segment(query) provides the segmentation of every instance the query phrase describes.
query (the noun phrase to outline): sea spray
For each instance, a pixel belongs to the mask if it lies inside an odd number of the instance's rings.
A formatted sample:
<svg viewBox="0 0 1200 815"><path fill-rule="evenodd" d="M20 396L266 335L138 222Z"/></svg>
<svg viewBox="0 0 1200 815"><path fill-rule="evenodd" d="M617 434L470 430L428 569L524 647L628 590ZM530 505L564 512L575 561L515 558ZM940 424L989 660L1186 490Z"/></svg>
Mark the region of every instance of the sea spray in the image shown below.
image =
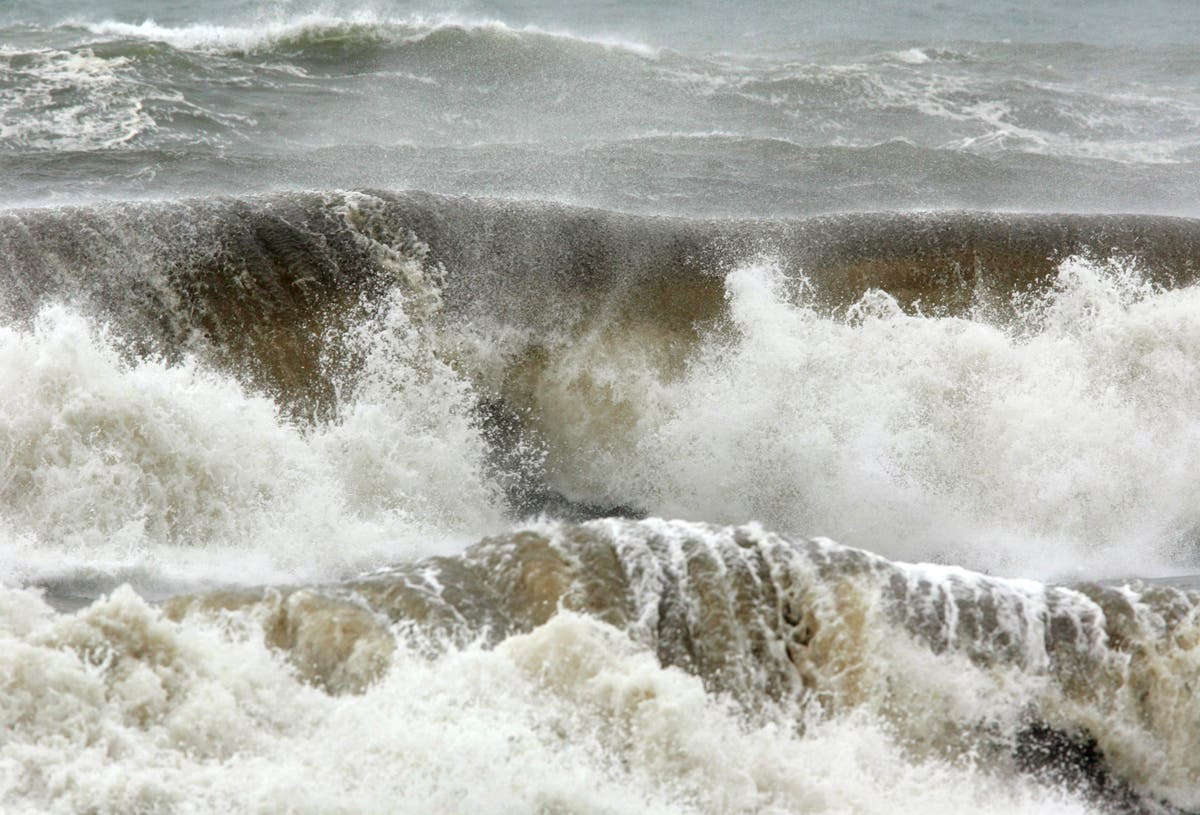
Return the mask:
<svg viewBox="0 0 1200 815"><path fill-rule="evenodd" d="M941 559L999 572L1067 576L1084 564L1090 576L1193 569L1198 488L1190 463L1196 459L1194 359L1200 347L1196 289L1163 290L1151 284L1124 261L1098 262L1076 257L1061 262L1054 283L1044 293L1016 295L1016 314L1008 321L910 312L884 291L869 291L843 311L832 313L793 284L777 261L763 260L739 267L726 278L727 320L702 332L680 372L655 368L644 335L628 341L588 333L551 352L526 397L549 448L552 482L569 497L639 507L656 514L726 522L752 516L781 529L822 533L898 557Z"/></svg>
<svg viewBox="0 0 1200 815"><path fill-rule="evenodd" d="M126 361L118 341L67 308L46 307L28 331L10 328L0 330L0 440L4 474L0 487L8 580L49 582L68 593L77 581L84 593L121 575L159 593L176 581L305 578L352 572L403 555L477 537L499 522L498 499L483 473L484 443L475 426L467 385L419 347L404 311L405 297L396 291L372 312L377 316L346 341L362 362L336 418L315 426L296 425L271 401L190 358L174 365L152 358Z"/></svg>

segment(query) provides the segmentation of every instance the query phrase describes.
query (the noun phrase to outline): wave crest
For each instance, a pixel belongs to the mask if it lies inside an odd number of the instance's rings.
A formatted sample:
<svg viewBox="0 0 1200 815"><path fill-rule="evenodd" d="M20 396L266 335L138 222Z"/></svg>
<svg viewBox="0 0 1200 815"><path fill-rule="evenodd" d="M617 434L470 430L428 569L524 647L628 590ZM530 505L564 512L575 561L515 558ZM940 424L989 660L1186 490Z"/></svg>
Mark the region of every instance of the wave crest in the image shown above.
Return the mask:
<svg viewBox="0 0 1200 815"><path fill-rule="evenodd" d="M582 36L563 30L548 29L535 26L513 26L494 18L473 18L449 15L430 16L388 17L366 12L345 16L314 13L288 20L270 21L246 26L205 24L163 26L149 19L137 24L109 20L100 22L73 21L68 24L98 36L163 42L180 49L235 54L256 54L281 49L300 49L333 45L365 46L375 43L413 43L444 34L463 34L514 40L545 39L625 51L645 57L657 57L660 49L641 43L615 38Z"/></svg>

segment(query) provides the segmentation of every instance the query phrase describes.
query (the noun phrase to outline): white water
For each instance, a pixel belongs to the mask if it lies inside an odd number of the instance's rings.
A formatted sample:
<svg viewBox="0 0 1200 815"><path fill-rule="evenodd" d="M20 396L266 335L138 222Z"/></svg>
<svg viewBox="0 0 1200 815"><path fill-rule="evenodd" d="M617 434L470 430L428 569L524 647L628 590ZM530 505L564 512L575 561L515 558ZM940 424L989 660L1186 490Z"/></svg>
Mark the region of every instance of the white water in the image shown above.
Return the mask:
<svg viewBox="0 0 1200 815"><path fill-rule="evenodd" d="M648 351L585 336L542 379L534 402L548 446L551 484L579 501L639 506L656 515L729 524L755 520L791 535L822 535L905 560L937 560L1004 574L1037 577L1158 576L1195 570L1200 484L1192 463L1200 458L1199 291L1155 291L1131 268L1067 260L1049 297L1028 299L1016 324L1000 327L985 320L905 315L881 292L834 318L783 295L784 273L768 260L746 265L728 277L729 326L706 336L680 376L663 376ZM200 364L123 359L119 343L76 312L47 307L29 329L0 329L0 522L5 582L118 574L152 587L157 580L311 580L345 575L404 556L455 550L505 526L495 485L485 476L485 446L471 416L471 385L434 356L423 328L410 322L399 299L345 341L365 349L366 371L350 388L336 421L316 428L296 428L270 402Z"/></svg>
<svg viewBox="0 0 1200 815"><path fill-rule="evenodd" d="M755 518L771 528L800 535L822 535L908 561L934 559L997 573L1035 577L1159 575L1196 569L1200 515L1200 377L1200 288L1157 291L1126 265L1071 259L1060 265L1058 281L1046 298L1027 297L1013 326L974 319L905 315L888 295L876 291L836 318L785 296L785 273L770 259L746 265L728 277L729 327L708 334L680 377L664 377L634 337L624 346L602 331L579 340L543 379L535 401L551 446L555 482L571 496L642 507L657 515L732 524ZM590 412L580 393L603 394L599 407Z"/></svg>
<svg viewBox="0 0 1200 815"><path fill-rule="evenodd" d="M152 359L123 360L119 344L80 315L60 307L44 308L30 329L0 328L0 577L5 583L117 575L153 589L158 581L204 580L246 582L325 579L350 574L402 557L459 548L497 527L500 518L493 490L480 473L485 450L467 415L469 390L451 371L424 352L398 299L348 342L362 341L366 368L334 423L304 430L284 419L272 401L247 392L230 377L209 371L194 360L171 366Z"/></svg>
<svg viewBox="0 0 1200 815"><path fill-rule="evenodd" d="M785 724L749 725L726 702L705 693L697 678L666 668L619 633L584 617L564 614L530 634L511 638L492 651L469 648L432 659L401 650L387 675L361 696L332 697L300 682L243 620L225 631L202 623L172 624L127 590L75 616L54 616L29 594L5 590L0 596L0 680L8 690L0 699L0 800L10 813L246 812L251 813L522 813L536 811L583 813L836 813L1084 812L1085 807L1059 793L977 768L968 755L955 762L911 758L882 721L864 712L813 725L802 739Z"/></svg>
<svg viewBox="0 0 1200 815"><path fill-rule="evenodd" d="M46 50L33 55L28 64L14 70L12 65L22 53L0 46L0 73L19 80L16 86L0 90L0 143L21 148L81 150L114 148L128 142L155 125L144 109L146 100L153 92L128 81L123 75L129 73L130 60L123 57L104 58L87 49L78 51Z"/></svg>
<svg viewBox="0 0 1200 815"><path fill-rule="evenodd" d="M1027 664L980 669L958 654L936 656L882 621L869 584L812 577L829 615L858 630L833 631L812 664L834 705L755 721L620 632L571 613L494 648L452 648L438 656L404 636L383 676L358 696L327 695L265 644L254 611L169 622L127 588L74 615L55 615L28 591L0 590L0 727L0 803L10 812L446 812L896 812L1086 812L1069 793L1014 775L1005 753L969 734L995 732L1001 744L1034 708L1053 723L1086 725L1121 770L1151 793L1190 803L1189 701L1177 678L1195 671L1191 628L1159 644L1156 611L1136 623L1150 650L1131 664L1119 650L1097 652L1106 672L1100 702L1056 690L1040 637L999 625L1035 654ZM1196 516L1199 393L1192 360L1200 358L1200 293L1154 289L1132 267L1070 259L1047 297L1026 296L1013 323L904 314L886 294L870 293L845 313L830 317L795 294L803 286L768 259L746 264L727 277L728 321L700 338L683 369L666 376L647 337L584 337L550 365L537 396L554 486L573 487L579 499L623 501L694 520L751 520L794 534L829 534L895 558L941 560L1018 575L1163 573L1188 568ZM403 285L341 340L364 367L344 388L337 418L317 427L297 428L272 403L198 363L131 359L123 344L81 314L53 305L28 326L0 328L0 579L83 593L127 579L151 595L197 584L325 581L419 554L449 553L508 526L488 472L469 381L439 359L430 325L439 301L420 262L376 240ZM975 587L967 572L909 569L909 579ZM647 521L636 535L705 535L703 527ZM503 342L473 359L503 368ZM1008 590L1036 602L1041 587L1012 583ZM360 206L345 213L370 227L370 209ZM1080 595L1081 616L1103 614ZM841 613L853 596L862 619Z"/></svg>

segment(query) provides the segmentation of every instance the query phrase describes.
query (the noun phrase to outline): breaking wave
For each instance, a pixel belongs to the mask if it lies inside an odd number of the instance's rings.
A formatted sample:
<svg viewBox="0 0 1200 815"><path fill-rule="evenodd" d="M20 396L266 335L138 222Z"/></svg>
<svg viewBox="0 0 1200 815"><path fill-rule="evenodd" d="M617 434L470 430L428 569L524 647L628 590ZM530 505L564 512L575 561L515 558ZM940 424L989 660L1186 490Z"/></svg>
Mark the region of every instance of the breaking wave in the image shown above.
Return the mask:
<svg viewBox="0 0 1200 815"><path fill-rule="evenodd" d="M585 37L564 31L528 26L513 27L500 20L447 15L392 18L364 11L346 16L315 13L288 20L245 26L195 24L175 27L160 25L151 20L136 24L113 21L66 23L102 37L115 37L168 43L175 48L233 54L250 54L269 51L327 47L359 47L382 43L417 43L432 37L454 39L463 34L516 41L540 38L607 48L617 48L648 57L656 56L658 49L636 42L604 37Z"/></svg>
<svg viewBox="0 0 1200 815"><path fill-rule="evenodd" d="M642 217L544 204L377 192L333 192L7 211L0 216L0 567L0 657L9 811L154 808L228 809L231 801L301 811L459 811L468 799L543 810L696 812L957 810L1070 812L1194 808L1198 599L1182 575L1197 569L1197 440L1200 222L1164 217L915 213L740 221Z"/></svg>
<svg viewBox="0 0 1200 815"><path fill-rule="evenodd" d="M868 215L790 221L718 222L644 218L551 206L376 193L336 193L7 213L0 231L6 271L3 346L6 387L4 516L27 564L32 550L151 557L158 547L244 547L284 571L307 575L379 562L420 538L471 541L499 517L655 514L724 523L757 519L786 534L823 535L904 559L941 560L994 572L1042 577L1154 576L1194 571L1198 557L1194 366L1199 334L1193 264L1200 231L1192 220L1128 216Z"/></svg>
<svg viewBox="0 0 1200 815"><path fill-rule="evenodd" d="M479 795L479 806L617 812L636 806L656 812L889 812L898 806L926 811L1083 812L1116 805L1130 811L1195 806L1195 758L1184 723L1195 723L1196 597L1170 589L1064 589L985 578L959 570L904 566L826 542L793 542L752 527L723 529L685 523L604 521L578 526L542 525L483 542L458 557L435 558L325 589L227 592L174 600L158 611L125 588L72 615L57 615L28 593L7 590L0 596L6 740L2 749L12 782L4 794L18 809L187 805L211 812L235 806L300 811L456 811ZM54 779L68 774L82 781L63 789Z"/></svg>

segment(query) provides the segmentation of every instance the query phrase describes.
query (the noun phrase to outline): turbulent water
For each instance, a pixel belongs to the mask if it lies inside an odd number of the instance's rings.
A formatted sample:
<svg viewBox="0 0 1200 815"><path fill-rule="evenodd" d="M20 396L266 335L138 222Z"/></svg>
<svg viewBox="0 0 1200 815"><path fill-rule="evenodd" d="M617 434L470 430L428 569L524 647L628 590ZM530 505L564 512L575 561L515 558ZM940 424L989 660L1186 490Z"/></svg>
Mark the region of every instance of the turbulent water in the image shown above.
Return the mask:
<svg viewBox="0 0 1200 815"><path fill-rule="evenodd" d="M161 196L181 189L215 194L279 188L380 187L541 198L648 212L777 215L848 209L962 207L1096 211L1117 209L1195 215L1200 173L1200 63L1195 52L1196 9L1190 0L1072 2L1056 4L925 4L888 0L867 13L831 2L722 4L706 2L488 5L446 8L393 1L346 7L223 0L206 13L180 2L18 3L0 8L0 195L14 201L54 203L119 196Z"/></svg>
<svg viewBox="0 0 1200 815"><path fill-rule="evenodd" d="M225 0L211 6L9 3L0 15L0 811L18 813L581 813L1200 812L1200 139L1200 16L1191 2L920 5L626 4L311 5Z"/></svg>

